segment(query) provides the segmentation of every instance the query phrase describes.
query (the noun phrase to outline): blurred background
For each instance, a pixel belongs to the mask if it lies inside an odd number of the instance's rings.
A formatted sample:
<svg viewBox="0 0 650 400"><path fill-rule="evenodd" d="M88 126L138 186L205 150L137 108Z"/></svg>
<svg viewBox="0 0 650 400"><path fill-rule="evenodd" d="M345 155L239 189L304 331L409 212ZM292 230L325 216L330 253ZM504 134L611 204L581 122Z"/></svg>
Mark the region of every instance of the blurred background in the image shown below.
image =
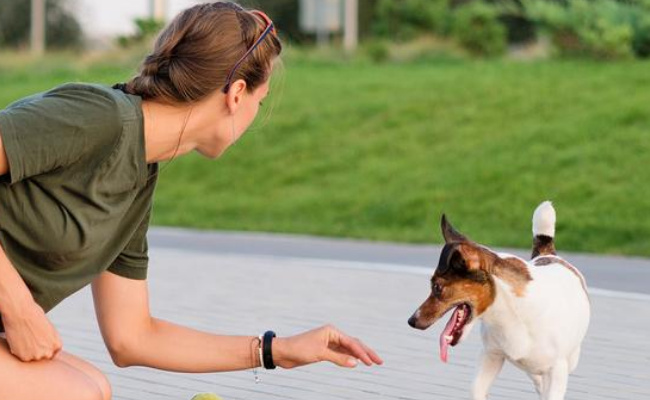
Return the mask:
<svg viewBox="0 0 650 400"><path fill-rule="evenodd" d="M273 18L286 46L282 68L273 76L271 100L251 130L217 162L192 155L176 160L161 173L154 211L154 224L221 230L278 232L405 242L442 242L438 226L443 211L470 238L490 246L529 247L532 211L541 200L552 199L558 212L557 246L559 250L650 256L650 61L650 0L258 0L239 3L266 11ZM198 2L187 0L0 0L0 108L22 97L71 81L111 84L124 81L134 74L160 28L179 11Z"/></svg>

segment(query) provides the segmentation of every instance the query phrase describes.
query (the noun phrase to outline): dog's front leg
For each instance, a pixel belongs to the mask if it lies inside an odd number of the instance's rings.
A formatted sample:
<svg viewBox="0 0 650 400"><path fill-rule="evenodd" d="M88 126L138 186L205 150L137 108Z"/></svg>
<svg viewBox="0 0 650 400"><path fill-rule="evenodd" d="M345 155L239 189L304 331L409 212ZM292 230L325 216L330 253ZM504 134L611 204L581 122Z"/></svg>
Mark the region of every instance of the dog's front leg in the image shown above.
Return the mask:
<svg viewBox="0 0 650 400"><path fill-rule="evenodd" d="M541 399L543 399L543 389L544 391L543 382L543 375L528 373L529 378L530 377L534 384L536 391L540 396Z"/></svg>
<svg viewBox="0 0 650 400"><path fill-rule="evenodd" d="M567 389L568 377L569 372L567 362L563 360L557 362L548 372L544 374L543 383L544 388L543 393L542 400L564 400L566 389Z"/></svg>
<svg viewBox="0 0 650 400"><path fill-rule="evenodd" d="M472 387L472 400L486 400L490 386L491 386L494 380L501 370L505 359L502 354L484 351L481 357L481 361L478 372Z"/></svg>

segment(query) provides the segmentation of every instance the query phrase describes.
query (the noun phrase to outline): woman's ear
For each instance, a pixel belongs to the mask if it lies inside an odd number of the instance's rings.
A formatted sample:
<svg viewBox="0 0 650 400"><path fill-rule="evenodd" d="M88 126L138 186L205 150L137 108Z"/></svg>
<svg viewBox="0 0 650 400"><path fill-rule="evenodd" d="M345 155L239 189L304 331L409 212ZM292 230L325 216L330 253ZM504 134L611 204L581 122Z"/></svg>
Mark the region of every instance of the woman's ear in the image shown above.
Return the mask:
<svg viewBox="0 0 650 400"><path fill-rule="evenodd" d="M242 102L244 96L247 90L247 86L246 82L242 79L238 79L231 84L229 90L226 94L226 105L230 114L235 114Z"/></svg>

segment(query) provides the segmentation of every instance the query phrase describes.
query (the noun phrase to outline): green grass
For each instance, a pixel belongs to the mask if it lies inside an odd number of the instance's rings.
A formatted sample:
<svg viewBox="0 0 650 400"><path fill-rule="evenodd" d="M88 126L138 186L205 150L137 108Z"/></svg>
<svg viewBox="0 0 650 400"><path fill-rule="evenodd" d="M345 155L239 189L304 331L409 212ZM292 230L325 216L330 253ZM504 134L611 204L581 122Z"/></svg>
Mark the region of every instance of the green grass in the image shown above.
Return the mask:
<svg viewBox="0 0 650 400"><path fill-rule="evenodd" d="M439 217L444 211L457 228L475 240L490 246L529 247L532 211L541 200L553 199L558 213L557 243L560 250L629 254L650 256L650 176L647 165L650 153L650 64L639 62L597 63L584 61L550 61L533 63L452 61L431 63L373 65L362 62L341 63L291 60L286 60L282 87L272 95L275 106L268 122L254 126L221 160L213 161L192 155L173 161L161 174L154 211L154 224L214 229L272 231L410 242L440 242ZM71 80L112 83L126 79L133 71L126 66L96 65L84 68L42 63L19 68L0 61L0 107L21 96Z"/></svg>

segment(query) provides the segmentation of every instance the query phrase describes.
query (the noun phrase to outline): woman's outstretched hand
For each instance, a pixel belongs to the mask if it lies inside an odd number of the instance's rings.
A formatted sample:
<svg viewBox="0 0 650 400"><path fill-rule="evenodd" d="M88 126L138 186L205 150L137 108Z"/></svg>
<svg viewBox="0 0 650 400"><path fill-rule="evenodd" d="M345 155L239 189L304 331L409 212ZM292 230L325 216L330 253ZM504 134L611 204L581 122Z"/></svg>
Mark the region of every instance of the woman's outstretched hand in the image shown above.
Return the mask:
<svg viewBox="0 0 650 400"><path fill-rule="evenodd" d="M292 368L323 361L329 361L339 366L351 368L356 366L359 360L368 366L375 364L380 365L384 362L375 352L358 339L350 337L331 325L327 325L295 336L280 338L275 338L272 345L273 359L276 365L283 368Z"/></svg>

